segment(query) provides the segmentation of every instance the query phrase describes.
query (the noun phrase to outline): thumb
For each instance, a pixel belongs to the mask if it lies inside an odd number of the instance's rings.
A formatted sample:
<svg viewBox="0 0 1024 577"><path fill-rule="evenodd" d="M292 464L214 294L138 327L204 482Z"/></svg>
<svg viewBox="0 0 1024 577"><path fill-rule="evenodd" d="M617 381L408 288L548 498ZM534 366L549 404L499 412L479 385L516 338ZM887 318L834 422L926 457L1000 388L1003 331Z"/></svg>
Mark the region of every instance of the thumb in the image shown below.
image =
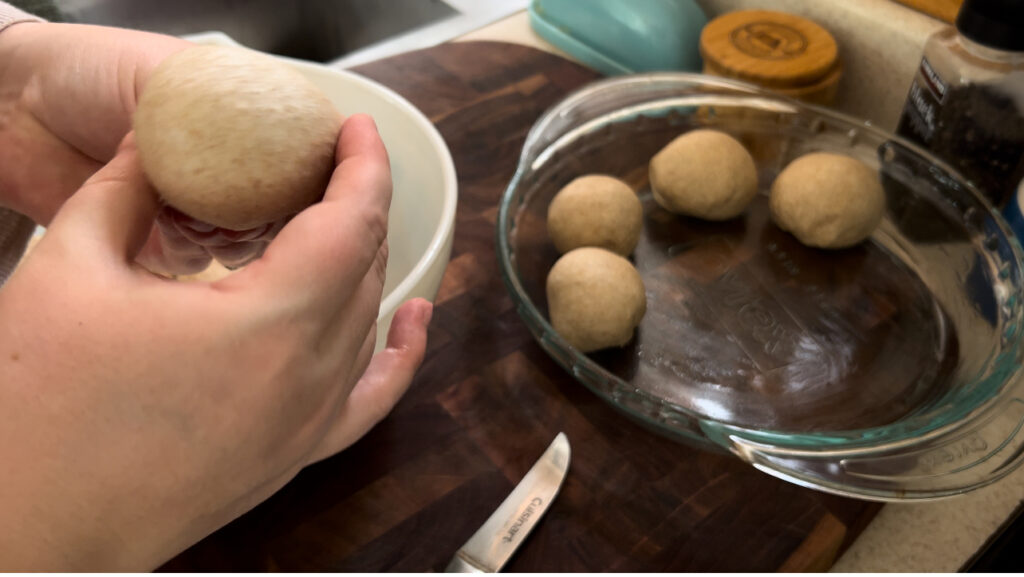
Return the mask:
<svg viewBox="0 0 1024 577"><path fill-rule="evenodd" d="M431 303L423 299L415 299L404 304L396 311L388 335L386 348L374 355L368 367L342 406L319 446L313 452L307 464L314 463L332 456L356 442L388 414L409 387L425 355L427 340L427 330L433 311Z"/></svg>
<svg viewBox="0 0 1024 577"><path fill-rule="evenodd" d="M144 176L134 142L134 133L129 133L122 142L114 158L94 174L64 204L50 225L47 235L66 241L64 246L73 246L83 259L94 260L99 259L107 263L126 264L133 261L148 238L159 207L158 196Z"/></svg>

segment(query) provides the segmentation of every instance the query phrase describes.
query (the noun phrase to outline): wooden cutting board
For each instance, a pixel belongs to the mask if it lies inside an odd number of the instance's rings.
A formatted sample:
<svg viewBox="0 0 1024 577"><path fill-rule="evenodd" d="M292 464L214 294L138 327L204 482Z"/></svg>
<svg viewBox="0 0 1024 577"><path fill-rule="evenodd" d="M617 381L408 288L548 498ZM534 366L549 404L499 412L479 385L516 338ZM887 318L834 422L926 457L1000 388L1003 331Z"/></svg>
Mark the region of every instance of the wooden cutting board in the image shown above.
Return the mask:
<svg viewBox="0 0 1024 577"><path fill-rule="evenodd" d="M165 571L439 571L502 501L560 430L566 432L572 445L572 466L560 496L506 569L513 572L610 571L614 572L825 570L880 507L874 504L829 496L774 479L731 456L700 451L660 437L631 422L572 379L537 346L517 314L501 280L495 252L495 223L499 198L512 175L526 133L541 113L568 92L598 77L587 69L535 49L502 43L476 42L448 44L362 66L357 71L390 87L414 103L436 124L453 153L459 178L459 203L452 259L437 299L426 360L412 387L392 415L348 451L304 471L270 500L167 563Z"/></svg>

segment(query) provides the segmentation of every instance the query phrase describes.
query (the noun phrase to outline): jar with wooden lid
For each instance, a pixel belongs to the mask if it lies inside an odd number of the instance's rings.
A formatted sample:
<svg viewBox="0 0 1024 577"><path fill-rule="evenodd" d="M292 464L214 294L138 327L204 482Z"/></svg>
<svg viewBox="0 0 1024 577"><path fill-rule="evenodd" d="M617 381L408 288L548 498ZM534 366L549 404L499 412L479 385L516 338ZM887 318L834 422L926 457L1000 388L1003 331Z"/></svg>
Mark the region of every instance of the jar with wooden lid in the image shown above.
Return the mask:
<svg viewBox="0 0 1024 577"><path fill-rule="evenodd" d="M827 30L810 20L787 13L761 10L744 10L724 14L709 22L701 32L700 51L704 61L703 73L744 81L813 104L830 105L834 102L842 69L837 42Z"/></svg>

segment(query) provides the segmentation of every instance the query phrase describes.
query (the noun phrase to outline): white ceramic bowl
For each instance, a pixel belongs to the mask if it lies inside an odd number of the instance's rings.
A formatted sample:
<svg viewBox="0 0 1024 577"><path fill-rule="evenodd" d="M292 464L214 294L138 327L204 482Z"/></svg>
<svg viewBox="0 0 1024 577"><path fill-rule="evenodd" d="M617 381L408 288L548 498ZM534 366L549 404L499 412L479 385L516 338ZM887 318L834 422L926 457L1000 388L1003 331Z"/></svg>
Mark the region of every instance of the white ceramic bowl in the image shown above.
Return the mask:
<svg viewBox="0 0 1024 577"><path fill-rule="evenodd" d="M390 89L359 75L309 62L278 57L302 73L325 93L342 114L367 113L375 119L389 154L394 185L393 199L389 216L389 259L384 294L378 318L377 350L384 346L388 327L396 309L404 302L416 296L434 300L450 256L453 235L457 193L456 173L450 153L443 139L428 119L413 105ZM202 44L239 45L232 39L219 31L185 37L190 41Z"/></svg>

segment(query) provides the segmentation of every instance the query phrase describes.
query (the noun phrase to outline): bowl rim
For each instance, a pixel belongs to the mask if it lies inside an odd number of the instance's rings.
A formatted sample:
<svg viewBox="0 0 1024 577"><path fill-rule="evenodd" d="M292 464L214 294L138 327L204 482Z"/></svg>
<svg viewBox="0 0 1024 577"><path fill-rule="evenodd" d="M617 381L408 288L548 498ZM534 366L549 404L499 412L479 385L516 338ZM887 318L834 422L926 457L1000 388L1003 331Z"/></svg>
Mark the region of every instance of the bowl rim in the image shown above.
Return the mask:
<svg viewBox="0 0 1024 577"><path fill-rule="evenodd" d="M454 161L449 148L438 130L422 111L395 91L371 79L354 72L308 61L274 54L269 55L299 69L316 74L332 75L363 86L385 101L403 111L416 127L425 135L432 145L431 149L442 169L443 204L441 209L439 226L435 230L423 253L402 280L383 296L378 313L378 320L387 318L399 307L439 259L447 258L448 240L453 237L458 194L457 177ZM228 45L246 48L223 32L213 31L186 36L187 40L197 43Z"/></svg>
<svg viewBox="0 0 1024 577"><path fill-rule="evenodd" d="M663 82L685 82L701 87L732 91L732 96L766 99L868 132L887 141L891 141L932 162L947 174L960 177L958 184L977 200L1005 238L1019 270L1024 271L1024 250L1002 215L975 186L960 176L959 172L917 144L877 127L869 121L764 90L752 84L695 73L679 72L648 72L608 78L587 84L552 105L535 123L527 135L515 173L502 194L496 228L496 245L501 273L507 290L540 346L578 381L606 401L670 434L701 442L711 442L733 450L735 438L789 455L841 458L912 447L957 430L991 412L1002 397L1024 386L1024 367L1018 362L1009 374L988 375L981 381L996 380L985 389L991 391L941 423L933 420L901 432L899 426L910 414L893 423L864 428L832 431L798 432L758 429L720 421L631 386L567 343L554 329L530 298L518 278L510 241L518 206L512 207L513 197L524 175L543 157L546 149L534 150L540 137L564 112L596 92L620 85ZM691 432L670 429L663 423L614 399L614 397L633 397L658 408L681 413L697 422L705 438ZM577 377L580 371L593 373L616 388L614 396ZM1018 323L1009 341L1017 343L1024 342L1024 323ZM553 345L563 350L556 354L548 348ZM989 370L995 362L994 358L985 365ZM1022 355L1018 349L1015 357L1019 361Z"/></svg>
<svg viewBox="0 0 1024 577"><path fill-rule="evenodd" d="M404 111L415 126L423 132L432 145L431 149L442 169L443 204L441 209L439 226L435 230L424 252L406 275L382 300L378 314L380 318L385 318L397 309L438 260L445 257L447 240L453 236L458 195L457 174L450 150L437 129L424 114L409 101L391 89L371 79L353 72L285 57L280 57L301 68L340 77L363 85L391 104Z"/></svg>

